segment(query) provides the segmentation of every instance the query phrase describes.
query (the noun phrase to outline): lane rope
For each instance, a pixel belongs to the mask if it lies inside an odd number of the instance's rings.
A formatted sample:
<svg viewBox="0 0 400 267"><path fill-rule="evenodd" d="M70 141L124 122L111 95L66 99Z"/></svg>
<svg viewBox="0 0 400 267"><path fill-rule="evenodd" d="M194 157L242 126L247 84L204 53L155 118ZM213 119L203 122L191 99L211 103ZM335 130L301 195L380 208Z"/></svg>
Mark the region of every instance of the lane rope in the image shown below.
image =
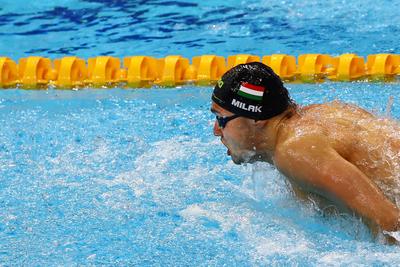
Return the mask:
<svg viewBox="0 0 400 267"><path fill-rule="evenodd" d="M256 55L245 54L233 55L226 58L215 55L205 55L193 57L191 61L187 58L179 55L169 55L164 58L156 58L149 56L133 56L125 57L122 61L118 58L109 56L100 56L86 60L74 56L70 56L52 60L48 58L37 56L32 56L19 59L18 63L7 57L0 57L0 88L10 88L18 87L30 89L46 88L50 86L58 88L103 87L110 87L119 86L137 88L156 86L172 87L187 84L204 86L216 83L227 70L239 64L253 62L261 62L271 67L285 82L302 83L312 83L328 81L339 81L343 82L354 81L374 81L387 82L398 81L400 77L400 55L394 54L378 54L368 55L366 60L361 56L349 53L338 56L332 56L325 54L302 54L297 57L284 54L276 54L260 57Z"/></svg>

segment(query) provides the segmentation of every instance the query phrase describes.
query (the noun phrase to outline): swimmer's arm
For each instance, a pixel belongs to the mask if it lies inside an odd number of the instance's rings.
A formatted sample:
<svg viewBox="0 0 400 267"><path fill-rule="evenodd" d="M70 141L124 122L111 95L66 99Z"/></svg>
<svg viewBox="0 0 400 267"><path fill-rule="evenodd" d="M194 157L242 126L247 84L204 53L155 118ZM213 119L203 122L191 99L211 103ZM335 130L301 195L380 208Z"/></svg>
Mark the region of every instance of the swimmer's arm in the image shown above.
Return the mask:
<svg viewBox="0 0 400 267"><path fill-rule="evenodd" d="M392 202L387 199L371 180L354 165L342 157L332 148L323 141L319 142L314 139L304 140L281 145L276 151L275 158L275 162L278 168L287 176L297 182L313 189L325 197L345 205L363 217L373 221L383 230L390 231L398 231L400 211Z"/></svg>

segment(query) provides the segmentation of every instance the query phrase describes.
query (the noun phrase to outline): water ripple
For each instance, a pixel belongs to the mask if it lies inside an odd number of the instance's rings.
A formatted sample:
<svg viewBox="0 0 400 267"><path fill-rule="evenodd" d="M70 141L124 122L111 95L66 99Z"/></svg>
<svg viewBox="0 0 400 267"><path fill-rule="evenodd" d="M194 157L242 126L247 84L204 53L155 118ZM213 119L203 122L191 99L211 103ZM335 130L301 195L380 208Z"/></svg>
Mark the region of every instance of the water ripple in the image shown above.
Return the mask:
<svg viewBox="0 0 400 267"><path fill-rule="evenodd" d="M347 4L341 9L332 1L323 4L313 0L304 3L295 1L268 1L258 2L249 0L229 2L223 4L210 1L199 2L195 1L114 1L86 0L72 6L57 4L49 4L41 6L30 5L24 10L14 10L12 5L5 5L0 11L0 51L5 55L11 55L18 58L36 53L54 57L62 56L66 52L85 57L110 52L115 55L151 54L155 56L163 56L176 53L177 47L167 45L166 40L172 40L171 45L179 45L179 53L189 57L196 55L213 53L225 56L233 52L264 55L266 46L269 53L281 52L295 55L311 51L335 54L346 52L355 52L362 55L388 51L396 53L400 48L396 38L400 32L400 19L395 10L400 9L400 4L384 5L377 5L371 0L351 12L345 12ZM88 43L91 50L85 49L81 43ZM10 42L19 44L16 48L6 44ZM258 44L251 45L255 39ZM16 4L23 1L17 0Z"/></svg>

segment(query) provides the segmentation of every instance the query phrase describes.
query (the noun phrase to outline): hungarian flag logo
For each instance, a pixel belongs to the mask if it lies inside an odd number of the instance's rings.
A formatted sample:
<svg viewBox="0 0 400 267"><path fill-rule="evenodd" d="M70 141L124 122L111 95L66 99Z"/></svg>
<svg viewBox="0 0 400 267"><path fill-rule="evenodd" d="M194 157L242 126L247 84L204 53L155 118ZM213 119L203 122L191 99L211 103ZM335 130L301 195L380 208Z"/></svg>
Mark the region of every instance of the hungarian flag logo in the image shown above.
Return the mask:
<svg viewBox="0 0 400 267"><path fill-rule="evenodd" d="M239 95L246 98L258 101L261 101L262 99L263 94L265 90L265 88L261 86L257 86L249 83L243 82L245 83L242 83L239 89L238 94Z"/></svg>

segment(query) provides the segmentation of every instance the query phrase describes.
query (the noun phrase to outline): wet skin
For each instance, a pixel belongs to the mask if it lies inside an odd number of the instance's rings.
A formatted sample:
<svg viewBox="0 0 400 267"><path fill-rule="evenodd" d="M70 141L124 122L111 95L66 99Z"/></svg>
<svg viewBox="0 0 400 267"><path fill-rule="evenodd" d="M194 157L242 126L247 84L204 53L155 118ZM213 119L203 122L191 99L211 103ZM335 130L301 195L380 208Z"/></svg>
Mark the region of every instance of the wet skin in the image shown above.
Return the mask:
<svg viewBox="0 0 400 267"><path fill-rule="evenodd" d="M291 183L303 191L317 194L334 202L339 206L348 208L383 230L390 231L398 231L400 227L399 221L400 212L396 205L400 204L400 128L396 122L379 118L358 107L337 102L315 105L300 108L296 107L268 120L256 121L242 117L237 118L227 123L224 129L219 128L216 121L214 125L214 135L219 136L235 163L253 162L258 160L272 163L288 178ZM212 102L211 111L219 116L229 116L234 115Z"/></svg>

